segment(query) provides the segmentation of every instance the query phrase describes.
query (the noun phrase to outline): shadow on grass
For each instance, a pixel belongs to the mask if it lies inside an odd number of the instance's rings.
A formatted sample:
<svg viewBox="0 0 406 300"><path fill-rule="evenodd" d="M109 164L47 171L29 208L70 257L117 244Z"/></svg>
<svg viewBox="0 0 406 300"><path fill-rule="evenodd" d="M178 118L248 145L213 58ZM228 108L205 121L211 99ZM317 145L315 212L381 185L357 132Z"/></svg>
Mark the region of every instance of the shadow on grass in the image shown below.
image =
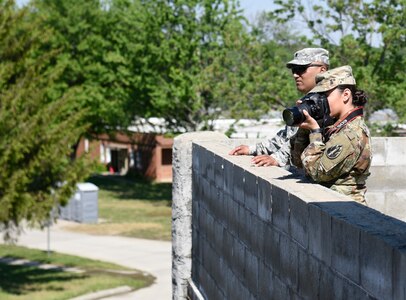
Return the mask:
<svg viewBox="0 0 406 300"><path fill-rule="evenodd" d="M17 266L0 264L0 289L10 294L21 295L28 294L33 292L42 290L57 291L62 290L62 287L58 287L58 283L81 279L88 277L87 275L70 273L57 270L45 270L30 266Z"/></svg>
<svg viewBox="0 0 406 300"><path fill-rule="evenodd" d="M116 192L119 199L126 200L135 200L158 201L172 201L172 183L152 183L142 178L121 176L117 175L93 175L87 179L87 182L91 182L103 190L114 192Z"/></svg>

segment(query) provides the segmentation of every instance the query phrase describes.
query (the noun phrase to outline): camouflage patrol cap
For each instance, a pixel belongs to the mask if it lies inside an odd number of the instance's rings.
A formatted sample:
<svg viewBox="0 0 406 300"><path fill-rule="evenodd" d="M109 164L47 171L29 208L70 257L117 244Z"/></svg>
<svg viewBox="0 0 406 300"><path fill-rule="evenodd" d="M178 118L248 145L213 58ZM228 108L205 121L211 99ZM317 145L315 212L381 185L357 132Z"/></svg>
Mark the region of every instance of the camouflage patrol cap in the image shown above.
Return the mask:
<svg viewBox="0 0 406 300"><path fill-rule="evenodd" d="M352 70L351 66L347 65L336 68L330 70L316 75L316 85L309 93L325 92L330 90L340 85L357 85L354 76L353 78Z"/></svg>
<svg viewBox="0 0 406 300"><path fill-rule="evenodd" d="M327 65L329 65L329 52L326 50L322 48L305 48L296 52L294 55L294 59L288 62L286 65L288 68L292 68L295 65L308 65L314 62L321 62Z"/></svg>

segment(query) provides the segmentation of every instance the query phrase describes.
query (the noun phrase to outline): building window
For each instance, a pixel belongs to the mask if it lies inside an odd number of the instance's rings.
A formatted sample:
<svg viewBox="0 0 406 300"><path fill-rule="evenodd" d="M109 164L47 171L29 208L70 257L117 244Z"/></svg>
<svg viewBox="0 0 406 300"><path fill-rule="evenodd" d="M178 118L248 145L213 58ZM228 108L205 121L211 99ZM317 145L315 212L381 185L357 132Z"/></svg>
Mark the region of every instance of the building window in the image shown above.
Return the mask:
<svg viewBox="0 0 406 300"><path fill-rule="evenodd" d="M162 149L162 160L161 164L164 165L171 165L172 163L172 149L170 148L166 148L168 149Z"/></svg>
<svg viewBox="0 0 406 300"><path fill-rule="evenodd" d="M87 154L89 151L89 141L90 140L86 139L84 141L84 149Z"/></svg>
<svg viewBox="0 0 406 300"><path fill-rule="evenodd" d="M105 148L103 144L100 144L100 161L101 163L105 163L106 162L105 155Z"/></svg>

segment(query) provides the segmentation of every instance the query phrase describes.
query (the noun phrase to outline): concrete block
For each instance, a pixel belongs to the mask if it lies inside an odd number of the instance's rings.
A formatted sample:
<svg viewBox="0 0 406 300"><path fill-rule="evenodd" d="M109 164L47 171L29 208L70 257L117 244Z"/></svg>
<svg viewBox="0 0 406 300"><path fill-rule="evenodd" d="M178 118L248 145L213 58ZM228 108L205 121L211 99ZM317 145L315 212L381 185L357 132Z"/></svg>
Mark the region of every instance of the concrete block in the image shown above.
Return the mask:
<svg viewBox="0 0 406 300"><path fill-rule="evenodd" d="M321 272L320 267L321 263L317 259L312 256L305 250L299 247L298 250L299 265L298 268L298 291L301 296L306 299L317 299L319 291L320 277Z"/></svg>
<svg viewBox="0 0 406 300"><path fill-rule="evenodd" d="M202 267L206 270L208 274L211 274L213 272L212 267L212 251L211 247L207 241L207 239L204 239L203 244L202 251L203 249L203 254Z"/></svg>
<svg viewBox="0 0 406 300"><path fill-rule="evenodd" d="M406 190L403 185L403 188L399 188L394 191L386 192L385 195L385 212L386 214L402 221L406 222Z"/></svg>
<svg viewBox="0 0 406 300"><path fill-rule="evenodd" d="M204 229L206 234L206 238L209 242L210 240L210 245L212 245L214 243L215 237L214 218L209 211L205 211L207 212L206 214L204 223L203 223L205 227Z"/></svg>
<svg viewBox="0 0 406 300"><path fill-rule="evenodd" d="M215 288L210 292L208 300L209 299L225 299L225 296L222 290L216 286L216 288ZM215 284L216 284L215 280L214 283Z"/></svg>
<svg viewBox="0 0 406 300"><path fill-rule="evenodd" d="M259 295L258 299L273 299L271 298L272 292L272 288L273 280L272 282L273 274L271 268L267 266L263 263L259 263L258 270L258 295Z"/></svg>
<svg viewBox="0 0 406 300"><path fill-rule="evenodd" d="M234 259L234 250L233 252L234 246L234 238L229 231L227 231L224 227L223 236L224 239L221 250L223 261L224 259L224 264L227 264L230 268L233 263Z"/></svg>
<svg viewBox="0 0 406 300"><path fill-rule="evenodd" d="M244 282L248 289L250 293L256 297L258 296L258 287L259 281L258 277L259 261L258 257L253 254L250 250L246 248L245 251L245 265Z"/></svg>
<svg viewBox="0 0 406 300"><path fill-rule="evenodd" d="M233 255L234 260L231 267L232 270L236 275L239 281L243 283L245 278L245 250L246 248L243 243L242 244L239 240L235 240L234 242Z"/></svg>
<svg viewBox="0 0 406 300"><path fill-rule="evenodd" d="M193 228L192 233L192 257L196 260L201 262L201 253L199 245L200 238L200 234L197 228L198 227L191 227Z"/></svg>
<svg viewBox="0 0 406 300"><path fill-rule="evenodd" d="M336 218L332 218L332 267L338 272L349 278L356 283L360 284L360 263L359 259L360 253L359 249L360 231L359 229L344 221Z"/></svg>
<svg viewBox="0 0 406 300"><path fill-rule="evenodd" d="M381 190L372 190L368 189L366 194L365 197L368 207L370 207L379 211L383 213L386 213L386 207L385 202L386 204L385 197L385 191Z"/></svg>
<svg viewBox="0 0 406 300"><path fill-rule="evenodd" d="M207 216L208 214L207 210L203 207L200 208L198 231L199 230L201 237L206 239L208 234L208 223L207 225L208 220Z"/></svg>
<svg viewBox="0 0 406 300"><path fill-rule="evenodd" d="M224 189L224 159L222 156L218 155L215 154L214 157L213 170L214 168L214 185L218 188L222 190Z"/></svg>
<svg viewBox="0 0 406 300"><path fill-rule="evenodd" d="M216 252L221 253L221 247L223 243L224 237L223 238L224 229L223 225L215 219L213 224L214 228L214 238L213 245Z"/></svg>
<svg viewBox="0 0 406 300"><path fill-rule="evenodd" d="M309 211L308 204L297 197L293 195L290 195L289 200L290 213L289 222L289 231L292 238L299 243L302 247L307 249L308 245L308 233Z"/></svg>
<svg viewBox="0 0 406 300"><path fill-rule="evenodd" d="M240 205L236 202L232 200L231 201L227 201L227 208L228 222L226 225L227 229L236 236L238 236L239 232L240 222L239 217L239 213Z"/></svg>
<svg viewBox="0 0 406 300"><path fill-rule="evenodd" d="M233 171L234 169L233 177L234 175L233 181L234 185L233 196L234 201L238 202L240 205L244 205L245 200L244 197L245 176L245 170L242 168L238 166L234 166Z"/></svg>
<svg viewBox="0 0 406 300"><path fill-rule="evenodd" d="M201 294L201 292L199 291L196 292L194 288L190 285L192 284L188 284L187 287L187 298L185 299L195 300L199 300L199 298ZM172 296L173 299L181 299L181 297L185 297L183 294L182 296L177 293L177 290ZM197 294L198 292L199 294L199 295ZM197 287L196 288L197 290Z"/></svg>
<svg viewBox="0 0 406 300"><path fill-rule="evenodd" d="M270 299L289 299L289 293L288 288L277 276L273 276L272 281L272 295Z"/></svg>
<svg viewBox="0 0 406 300"><path fill-rule="evenodd" d="M215 248L213 248L211 254L212 254L211 263L212 264L211 267L212 272L210 274L211 277L214 281L217 287L221 287L222 285L221 286L220 282L225 279L222 278L221 262L222 260L221 258L217 252Z"/></svg>
<svg viewBox="0 0 406 300"><path fill-rule="evenodd" d="M332 265L331 264L332 247L331 234L331 218L329 214L323 211L316 205L310 204L309 207L309 219L308 236L309 238L308 243L309 253L313 255L324 263L328 266Z"/></svg>
<svg viewBox="0 0 406 300"><path fill-rule="evenodd" d="M280 258L279 277L286 285L288 287L292 289L296 289L298 284L298 270L299 266L298 253L298 247L296 243L288 236L284 234L281 234L280 237L279 249L280 253Z"/></svg>
<svg viewBox="0 0 406 300"><path fill-rule="evenodd" d="M239 279L232 272L227 287L227 293L225 298L223 299L229 299L244 300L248 299L249 295L249 291L248 290Z"/></svg>
<svg viewBox="0 0 406 300"><path fill-rule="evenodd" d="M377 299L390 299L392 296L392 272L393 258L392 253L393 249L382 240L366 232L361 232L360 247L360 264L361 286Z"/></svg>
<svg viewBox="0 0 406 300"><path fill-rule="evenodd" d="M222 217L223 213L221 210L223 205L222 203L224 195L218 188L211 184L210 184L208 188L209 188L209 193L205 203L207 210L215 217L219 219Z"/></svg>
<svg viewBox="0 0 406 300"><path fill-rule="evenodd" d="M229 196L226 196L226 195L223 190L219 190L219 201L216 206L217 211L218 210L216 215L217 215L218 220L221 224L225 225L227 221L228 216L227 215L227 206L226 202Z"/></svg>
<svg viewBox="0 0 406 300"><path fill-rule="evenodd" d="M239 209L238 226L238 237L240 241L246 245L248 245L249 236L251 231L250 232L250 227L252 226L250 222L252 213L244 207L240 205Z"/></svg>
<svg viewBox="0 0 406 300"><path fill-rule="evenodd" d="M213 280L210 277L210 272L202 268L201 271L201 278L199 283L200 285L199 289L201 293L205 296L205 299L211 299L214 288L215 290L215 285Z"/></svg>
<svg viewBox="0 0 406 300"><path fill-rule="evenodd" d="M230 268L226 262L222 259L220 259L219 269L220 273L220 278L216 279L215 278L217 285L224 295L226 295L227 289L228 281L232 273L232 272ZM224 298L220 298L222 299L226 299L225 296Z"/></svg>
<svg viewBox="0 0 406 300"><path fill-rule="evenodd" d="M334 279L334 285L333 289L335 293L333 300L334 299L348 299L367 300L376 299L367 294L367 292L359 286L353 282L343 277L338 274L335 274Z"/></svg>
<svg viewBox="0 0 406 300"><path fill-rule="evenodd" d="M202 176L207 179L210 183L214 182L214 154L211 152L206 150L206 152L204 152L201 164L202 170Z"/></svg>
<svg viewBox="0 0 406 300"><path fill-rule="evenodd" d="M406 139L397 137L387 138L386 164L388 166L406 166Z"/></svg>
<svg viewBox="0 0 406 300"><path fill-rule="evenodd" d="M367 300L376 299L367 293L363 288L351 281L347 279L340 274L334 271L330 268L324 265L320 265L321 268L320 279L319 299L354 299Z"/></svg>
<svg viewBox="0 0 406 300"><path fill-rule="evenodd" d="M319 299L345 299L343 298L336 297L337 293L334 288L335 278L336 274L333 272L331 268L321 263L319 266L320 268L319 290Z"/></svg>
<svg viewBox="0 0 406 300"><path fill-rule="evenodd" d="M258 215L263 221L271 223L272 221L272 202L271 189L272 187L269 181L263 179L259 177L258 178Z"/></svg>
<svg viewBox="0 0 406 300"><path fill-rule="evenodd" d="M279 276L280 264L280 247L279 249L280 241L280 232L276 230L270 225L264 227L264 261L267 266L273 269L274 273Z"/></svg>
<svg viewBox="0 0 406 300"><path fill-rule="evenodd" d="M199 223L200 207L199 201L196 200L192 202L192 226L194 226L198 227Z"/></svg>
<svg viewBox="0 0 406 300"><path fill-rule="evenodd" d="M211 193L216 195L216 198L211 200L210 206L211 212L214 217L220 222L224 222L226 219L226 211L224 208L224 195L223 191L216 187L215 186L211 186Z"/></svg>
<svg viewBox="0 0 406 300"><path fill-rule="evenodd" d="M225 227L229 227L230 218L229 213L229 206L230 202L233 202L232 198L233 197L228 194L224 193L223 196L223 213L224 217L220 220L219 220Z"/></svg>
<svg viewBox="0 0 406 300"><path fill-rule="evenodd" d="M373 166L385 166L386 162L386 150L387 152L386 145L387 139L385 138L379 138L373 137L371 140L371 146L373 150L373 156L371 164Z"/></svg>
<svg viewBox="0 0 406 300"><path fill-rule="evenodd" d="M294 290L290 289L288 289L288 295L290 296L288 296L290 300L303 300L307 298L301 297L301 295L299 293Z"/></svg>
<svg viewBox="0 0 406 300"><path fill-rule="evenodd" d="M210 183L204 178L202 177L201 176L197 182L194 181L194 185L200 185L199 190L200 194L197 198L200 203L200 205L206 209L208 209L208 204L210 197Z"/></svg>
<svg viewBox="0 0 406 300"><path fill-rule="evenodd" d="M249 240L248 239L249 247L253 253L259 257L264 257L265 253L264 251L265 233L265 224L257 215L253 214L251 218L251 222Z"/></svg>
<svg viewBox="0 0 406 300"><path fill-rule="evenodd" d="M192 156L188 159L191 159L192 165L193 174L194 173L200 174L201 170L200 164L203 151L207 151L199 145L195 144L193 144L192 147ZM174 150L173 155L175 160L175 158L178 159L180 162L181 158L181 154L179 151L175 152ZM180 149L175 149L178 150Z"/></svg>
<svg viewBox="0 0 406 300"><path fill-rule="evenodd" d="M245 172L244 193L244 203L246 208L251 211L251 212L256 214L258 210L258 177L249 172Z"/></svg>
<svg viewBox="0 0 406 300"><path fill-rule="evenodd" d="M224 167L223 171L224 177L224 190L225 194L227 194L231 196L233 196L234 188L234 164L226 160L223 161Z"/></svg>
<svg viewBox="0 0 406 300"><path fill-rule="evenodd" d="M223 299L237 299L241 296L237 294L240 291L237 291L236 286L240 285L240 283L239 281L233 272L229 272L229 276L227 279L226 293L226 297Z"/></svg>
<svg viewBox="0 0 406 300"><path fill-rule="evenodd" d="M250 235L252 231L252 227L251 220L252 214L249 210L242 206L240 206L238 219L239 221L238 233L238 237L242 243L247 246L249 245L249 241Z"/></svg>
<svg viewBox="0 0 406 300"><path fill-rule="evenodd" d="M202 185L202 194L203 196L201 198L201 206L211 214L212 212L212 206L211 208L212 200L212 195L211 186L209 182L205 179L203 177L201 181Z"/></svg>
<svg viewBox="0 0 406 300"><path fill-rule="evenodd" d="M180 256L187 255L191 256L190 255L192 240L192 227L190 226L191 222L191 217L187 218L173 220L173 225L179 233L173 236L172 244L177 250L177 254Z"/></svg>
<svg viewBox="0 0 406 300"><path fill-rule="evenodd" d="M274 185L272 188L272 224L282 231L288 234L289 214L289 194L282 189Z"/></svg>
<svg viewBox="0 0 406 300"><path fill-rule="evenodd" d="M406 299L406 248L402 246L402 248L394 250L393 257L393 266L394 270L393 275L393 299Z"/></svg>
<svg viewBox="0 0 406 300"><path fill-rule="evenodd" d="M366 184L369 191L391 190L402 189L404 188L404 179L406 174L406 170L405 166L399 165L394 166L377 166L370 169L371 174L368 178Z"/></svg>

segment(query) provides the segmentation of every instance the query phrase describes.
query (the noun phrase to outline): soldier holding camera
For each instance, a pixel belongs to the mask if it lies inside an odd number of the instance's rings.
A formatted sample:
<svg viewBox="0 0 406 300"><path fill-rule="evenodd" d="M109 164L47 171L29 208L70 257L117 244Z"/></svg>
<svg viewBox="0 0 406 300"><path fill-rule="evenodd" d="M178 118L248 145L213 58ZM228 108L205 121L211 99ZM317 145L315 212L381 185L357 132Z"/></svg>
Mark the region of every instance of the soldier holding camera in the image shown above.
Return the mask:
<svg viewBox="0 0 406 300"><path fill-rule="evenodd" d="M241 145L230 151L229 155L254 155L252 162L257 166L272 166L289 167L291 163L290 160L290 138L296 134L298 127L287 126L278 132L276 136L269 140L255 145ZM287 67L291 70L296 83L297 90L303 94L308 93L315 85L315 77L318 73L326 71L329 65L329 60L328 51L322 48L305 48L295 53L293 60L287 63Z"/></svg>
<svg viewBox="0 0 406 300"><path fill-rule="evenodd" d="M343 66L323 73L316 76L316 85L304 99L295 107L285 110L283 115L286 123L290 125L296 125L300 128L296 136L292 138L292 161L305 170L306 175L316 182L348 196L361 203L365 204L366 180L369 175L369 169L372 157L371 150L370 134L363 116L363 106L367 101L365 93L356 89L356 82L350 66ZM332 119L337 120L333 125L329 123ZM306 134L309 139L310 144L306 144Z"/></svg>

